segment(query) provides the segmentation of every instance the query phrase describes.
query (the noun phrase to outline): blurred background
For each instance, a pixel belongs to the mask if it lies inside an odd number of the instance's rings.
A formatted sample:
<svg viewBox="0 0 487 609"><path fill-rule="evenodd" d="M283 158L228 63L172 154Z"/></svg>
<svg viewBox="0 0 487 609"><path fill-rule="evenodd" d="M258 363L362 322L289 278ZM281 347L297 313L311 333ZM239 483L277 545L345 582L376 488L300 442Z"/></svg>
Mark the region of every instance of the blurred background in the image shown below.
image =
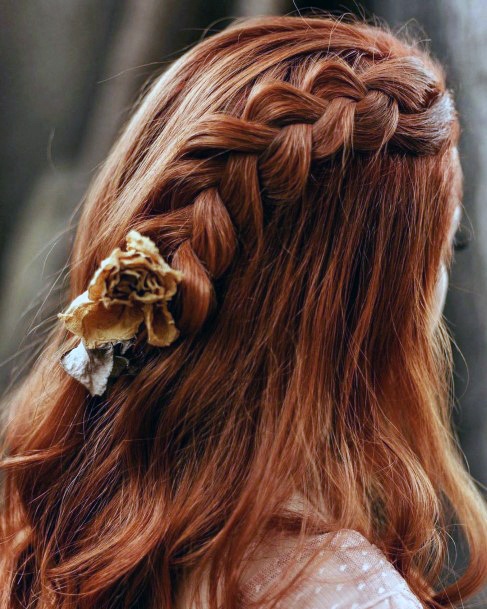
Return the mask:
<svg viewBox="0 0 487 609"><path fill-rule="evenodd" d="M370 0L359 3L316 0L311 4L288 0L35 0L0 0L0 74L1 82L0 145L0 386L5 389L26 370L54 320L56 312L64 305L65 266L81 199L99 163L104 159L143 87L188 47L209 33L223 28L232 18L261 14L309 13L311 7L340 14L347 12L387 23L396 31L405 28L421 39L429 42L430 48L446 67L450 87L454 90L463 125L461 151L465 176L465 223L473 229L474 239L467 250L456 253L445 314L458 346L455 353L456 424L472 475L483 484L487 483L487 223L486 185L487 181L487 2L481 0Z"/></svg>

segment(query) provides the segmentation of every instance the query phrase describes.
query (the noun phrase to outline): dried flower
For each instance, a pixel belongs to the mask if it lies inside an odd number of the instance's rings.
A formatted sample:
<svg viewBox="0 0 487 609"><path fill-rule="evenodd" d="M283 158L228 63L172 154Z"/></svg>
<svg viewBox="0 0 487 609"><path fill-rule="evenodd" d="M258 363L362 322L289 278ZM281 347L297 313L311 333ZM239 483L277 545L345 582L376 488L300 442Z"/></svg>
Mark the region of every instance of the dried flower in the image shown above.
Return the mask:
<svg viewBox="0 0 487 609"><path fill-rule="evenodd" d="M75 299L64 313L58 314L69 331L80 337L87 349L96 349L108 344L129 340L135 336L142 322L145 323L148 335L147 342L151 345L162 347L170 344L178 337L179 332L167 305L176 292L178 283L182 280L182 273L170 267L160 254L156 245L148 238L133 230L128 233L126 251L117 248L103 261L91 280L87 290Z"/></svg>
<svg viewBox="0 0 487 609"><path fill-rule="evenodd" d="M101 395L105 392L110 378L114 378L122 374L132 374L137 370L126 353L135 340L135 336L144 321L147 331L147 343L161 347L169 345L178 337L179 333L167 304L176 293L177 285L182 280L182 273L170 267L161 256L155 244L147 237L140 235L136 230L128 233L126 251L117 248L102 262L92 278L87 290L74 300L60 317L70 332L82 339L78 345L61 356L60 363L66 372L86 387L92 396Z"/></svg>

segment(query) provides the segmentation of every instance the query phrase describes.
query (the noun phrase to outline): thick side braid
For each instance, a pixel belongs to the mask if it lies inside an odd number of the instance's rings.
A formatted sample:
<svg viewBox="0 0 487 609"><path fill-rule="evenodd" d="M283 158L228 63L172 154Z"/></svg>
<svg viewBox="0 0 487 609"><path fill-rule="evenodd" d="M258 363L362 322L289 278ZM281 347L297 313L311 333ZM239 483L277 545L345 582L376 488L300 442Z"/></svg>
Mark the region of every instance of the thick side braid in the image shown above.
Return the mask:
<svg viewBox="0 0 487 609"><path fill-rule="evenodd" d="M233 223L216 187L209 186L196 193L192 204L146 219L136 226L147 234L157 234L159 239L163 239L165 246L161 250L173 253L173 267L184 270L184 280L182 284L178 325L185 333L193 333L200 329L215 305L215 298L213 280L219 278L227 269L233 260L237 244L237 238Z"/></svg>
<svg viewBox="0 0 487 609"><path fill-rule="evenodd" d="M184 269L186 279L183 285L181 304L180 326L187 331L197 331L203 324L215 304L212 280L221 276L226 270L233 260L237 242L233 224L221 199L218 189L214 187L200 192L195 199L192 210L193 232L190 238L184 240L176 251L173 261L176 267ZM199 303L197 308L194 303Z"/></svg>
<svg viewBox="0 0 487 609"><path fill-rule="evenodd" d="M452 115L451 97L434 81L428 80L422 64L413 57L373 64L359 75L342 60L325 60L317 64L304 83L304 91L286 83L274 81L258 84L250 96L242 118L223 114L214 114L197 125L184 146L184 156L201 156L214 154L217 150L267 156L269 149L275 149L284 138L281 129L299 124L313 124L314 142L312 158L323 158L332 154L341 146L350 141L355 151L366 152L374 151L389 143L394 150L416 154L435 154L450 135L448 116ZM324 138L317 138L322 130L329 136L329 124L333 125L336 135L331 145ZM385 76L390 71L397 75L405 72L404 82L397 78L386 81Z"/></svg>
<svg viewBox="0 0 487 609"><path fill-rule="evenodd" d="M453 109L448 91L417 57L406 57L371 63L358 70L339 58L317 60L305 74L299 86L271 78L255 84L251 90L240 116L222 112L203 116L183 139L172 167L166 171L161 190L178 193L178 200L170 202L173 210L145 221L139 229L149 233L156 229L161 240L173 246L173 264L184 271L179 326L187 332L196 332L202 326L216 304L212 281L222 276L232 263L239 241L252 257L263 243L263 195L270 200L290 202L302 195L308 182L312 162L328 159L342 149L374 154L387 146L390 151L406 154L425 155L437 153L450 136L449 117L453 119Z"/></svg>

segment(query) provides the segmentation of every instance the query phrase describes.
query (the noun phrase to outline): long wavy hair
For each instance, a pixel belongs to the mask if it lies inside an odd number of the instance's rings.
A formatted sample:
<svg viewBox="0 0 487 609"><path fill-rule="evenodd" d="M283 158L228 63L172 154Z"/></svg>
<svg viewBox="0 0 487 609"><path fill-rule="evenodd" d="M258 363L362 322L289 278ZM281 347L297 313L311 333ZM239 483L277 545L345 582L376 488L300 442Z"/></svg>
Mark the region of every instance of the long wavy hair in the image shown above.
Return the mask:
<svg viewBox="0 0 487 609"><path fill-rule="evenodd" d="M41 358L12 398L4 446L3 471L1 609L172 608L189 573L198 581L208 574L208 607L238 607L242 580L256 548L280 533L304 540L310 535L352 527L382 549L426 607L447 607L477 591L487 576L487 517L482 497L467 472L449 417L453 399L451 340L443 318L436 320L435 287L441 260L453 260L448 235L454 205L461 200L461 172L457 156L458 120L441 68L418 45L400 40L382 28L325 18L271 17L239 21L196 45L151 84L87 193L71 260L71 299L83 292L100 261L134 229L152 238L172 265L185 273L181 288L171 308L182 335L168 348L150 348L140 337L134 350L142 366L136 377L120 376L103 397L92 397L58 365L59 355L75 343L57 326ZM468 565L447 584L443 578L449 538L456 522L468 547ZM273 595L276 602L300 580L300 573ZM299 510L289 507L299 496Z"/></svg>

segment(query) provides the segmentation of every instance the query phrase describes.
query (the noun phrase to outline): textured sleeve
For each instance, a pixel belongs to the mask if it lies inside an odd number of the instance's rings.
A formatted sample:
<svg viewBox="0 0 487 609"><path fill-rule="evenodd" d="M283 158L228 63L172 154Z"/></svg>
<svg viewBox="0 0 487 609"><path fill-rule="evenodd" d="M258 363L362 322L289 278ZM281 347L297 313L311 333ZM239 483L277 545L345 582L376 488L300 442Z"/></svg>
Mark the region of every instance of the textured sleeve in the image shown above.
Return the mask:
<svg viewBox="0 0 487 609"><path fill-rule="evenodd" d="M320 555L320 563L279 605L279 609L422 609L422 605L399 573L379 549L360 534L351 530L342 530ZM289 561L296 562L296 557L289 553L265 568L249 582L246 592L249 601L255 602L263 591L278 586L282 569ZM317 544L324 542L318 538L312 543Z"/></svg>
<svg viewBox="0 0 487 609"><path fill-rule="evenodd" d="M358 591L350 588L344 589L340 593L328 589L320 590L316 587L303 586L298 592L291 595L285 601L281 601L278 609L422 609L421 603L411 592L393 591L387 591L381 594L371 594L367 586Z"/></svg>
<svg viewBox="0 0 487 609"><path fill-rule="evenodd" d="M416 609L421 606L417 600L400 592L399 593L395 593L391 596L382 599L375 602L371 605L366 605L367 609Z"/></svg>

